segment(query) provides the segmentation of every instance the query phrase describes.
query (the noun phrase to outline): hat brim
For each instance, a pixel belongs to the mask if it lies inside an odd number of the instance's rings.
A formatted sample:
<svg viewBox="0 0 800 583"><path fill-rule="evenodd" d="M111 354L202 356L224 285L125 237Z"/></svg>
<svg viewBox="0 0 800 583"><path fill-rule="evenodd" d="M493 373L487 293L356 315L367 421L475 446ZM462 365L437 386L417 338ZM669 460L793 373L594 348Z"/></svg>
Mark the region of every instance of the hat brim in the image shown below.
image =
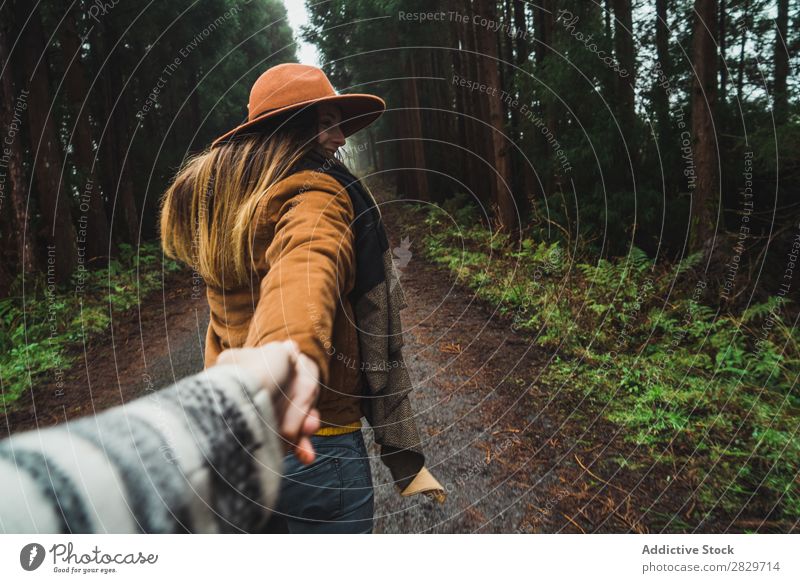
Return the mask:
<svg viewBox="0 0 800 583"><path fill-rule="evenodd" d="M386 109L386 105L382 98L369 94L344 94L317 98L293 104L271 111L266 114L238 126L227 132L213 141L211 147L224 143L236 136L247 133L251 133L257 130L271 125L269 122L284 114L322 103L328 103L338 106L341 112L341 121L339 126L346 138L376 121Z"/></svg>

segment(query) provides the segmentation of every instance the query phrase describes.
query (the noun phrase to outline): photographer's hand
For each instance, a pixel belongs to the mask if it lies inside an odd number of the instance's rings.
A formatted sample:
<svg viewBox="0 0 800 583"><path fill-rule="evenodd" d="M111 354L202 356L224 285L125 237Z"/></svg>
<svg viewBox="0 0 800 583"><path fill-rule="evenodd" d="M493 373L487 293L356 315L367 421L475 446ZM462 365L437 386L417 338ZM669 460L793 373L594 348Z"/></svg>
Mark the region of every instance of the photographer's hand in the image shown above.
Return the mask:
<svg viewBox="0 0 800 583"><path fill-rule="evenodd" d="M306 464L313 462L315 456L310 437L319 427L319 413L314 407L319 393L319 373L317 365L309 358L300 352L295 341L288 340L281 342L271 342L259 347L232 349L221 352L217 360L217 364L231 364L242 367L260 379L264 388L271 396L280 434L288 451L293 451L300 461Z"/></svg>

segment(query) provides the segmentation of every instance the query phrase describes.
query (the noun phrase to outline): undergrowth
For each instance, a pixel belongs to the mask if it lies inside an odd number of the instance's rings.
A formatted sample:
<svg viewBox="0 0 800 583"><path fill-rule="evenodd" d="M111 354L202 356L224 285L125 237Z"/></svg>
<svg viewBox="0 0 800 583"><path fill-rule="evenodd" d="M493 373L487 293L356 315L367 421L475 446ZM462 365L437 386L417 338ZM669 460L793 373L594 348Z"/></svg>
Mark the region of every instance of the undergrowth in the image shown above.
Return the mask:
<svg viewBox="0 0 800 583"><path fill-rule="evenodd" d="M562 244L524 239L518 253L503 253L504 236L487 232L471 208L456 201L442 208L414 209L424 230L423 252L428 260L452 270L459 282L470 287L510 320L511 329L529 332L538 346L554 355L541 380L552 391L580 391L590 412L617 425L634 452L676 469L695 493L696 507L708 517L722 512L735 516L744 506L757 503L762 513L794 518L800 515L800 438L797 433L800 408L796 383L800 365L800 333L787 322L788 299L775 296L738 314L720 312L703 304L705 282L690 279L700 256L691 256L676 265L655 265L642 250L632 248L626 257L585 263L572 256Z"/></svg>
<svg viewBox="0 0 800 583"><path fill-rule="evenodd" d="M70 351L108 328L112 314L132 309L147 294L161 287L165 272L178 271L181 267L175 261L163 260L159 243L143 243L137 248L121 244L119 257L111 260L105 268L77 272L70 285L56 286L48 282L46 274L25 281L24 290L21 280L15 283L13 293L0 301L0 319L4 331L0 338L0 387L2 391L0 410L9 410L24 392L36 389L37 383L47 374L52 374L58 388L63 382L64 372L72 365L75 358Z"/></svg>

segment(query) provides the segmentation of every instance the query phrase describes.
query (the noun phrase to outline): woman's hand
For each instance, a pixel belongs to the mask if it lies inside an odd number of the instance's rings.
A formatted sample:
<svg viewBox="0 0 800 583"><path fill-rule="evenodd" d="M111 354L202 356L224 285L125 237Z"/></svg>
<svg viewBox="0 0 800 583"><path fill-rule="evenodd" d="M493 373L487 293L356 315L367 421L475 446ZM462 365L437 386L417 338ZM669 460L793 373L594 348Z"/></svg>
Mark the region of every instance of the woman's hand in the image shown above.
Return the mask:
<svg viewBox="0 0 800 583"><path fill-rule="evenodd" d="M301 462L307 464L313 462L315 456L310 437L319 427L319 413L314 407L318 396L319 388L319 373L317 365L308 357L300 352L296 343L291 340L280 342L271 342L256 348L242 348L225 350L218 356L217 365L230 364L242 367L260 379L262 387L270 393L280 434L285 441L287 451L293 451Z"/></svg>
<svg viewBox="0 0 800 583"><path fill-rule="evenodd" d="M282 393L283 399L276 406L282 415L282 432L289 435L298 428L302 428L295 441L290 442L295 444L294 451L297 458L304 464L311 464L316 457L309 437L320 428L319 413L315 407L319 394L319 369L317 365L311 358L300 352L296 344L291 341L296 354L294 374L289 382L288 389Z"/></svg>

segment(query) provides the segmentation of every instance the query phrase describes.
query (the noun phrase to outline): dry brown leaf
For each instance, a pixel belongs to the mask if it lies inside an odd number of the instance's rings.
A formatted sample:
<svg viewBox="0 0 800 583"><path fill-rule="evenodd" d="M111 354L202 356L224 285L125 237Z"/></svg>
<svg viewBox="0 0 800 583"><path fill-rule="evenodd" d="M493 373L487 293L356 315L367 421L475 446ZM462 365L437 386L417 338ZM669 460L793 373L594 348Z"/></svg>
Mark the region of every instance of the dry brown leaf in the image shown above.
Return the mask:
<svg viewBox="0 0 800 583"><path fill-rule="evenodd" d="M439 347L440 352L446 353L457 354L461 354L462 351L460 343L442 343Z"/></svg>

